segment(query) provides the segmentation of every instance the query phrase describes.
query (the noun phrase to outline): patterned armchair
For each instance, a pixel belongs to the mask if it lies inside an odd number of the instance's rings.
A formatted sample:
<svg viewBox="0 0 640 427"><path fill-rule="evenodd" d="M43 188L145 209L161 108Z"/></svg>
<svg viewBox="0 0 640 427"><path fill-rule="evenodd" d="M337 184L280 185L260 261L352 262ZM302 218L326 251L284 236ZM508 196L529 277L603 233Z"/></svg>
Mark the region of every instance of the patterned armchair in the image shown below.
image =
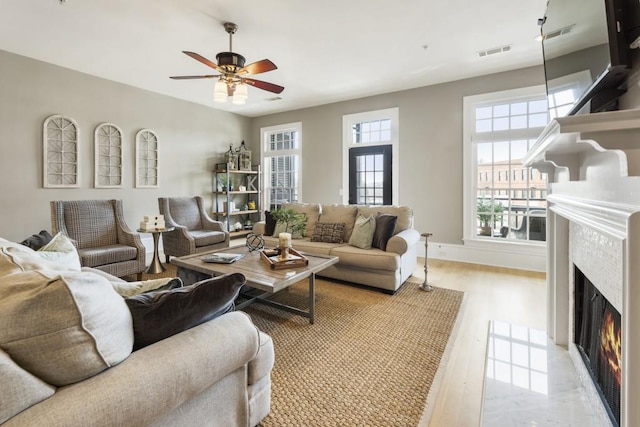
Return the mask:
<svg viewBox="0 0 640 427"><path fill-rule="evenodd" d="M164 198L158 198L160 215L164 215L166 228L175 227L173 231L163 233L163 244L166 261L169 262L170 256L181 256L229 247L230 234L225 230L222 222L212 220L204 209L202 197L194 197Z"/></svg>
<svg viewBox="0 0 640 427"><path fill-rule="evenodd" d="M98 269L118 277L135 274L140 278L145 268L145 258L146 250L139 235L129 229L125 222L121 200L88 200L84 201L51 201L51 216L52 230L54 235L61 232L73 240L79 253L81 265Z"/></svg>

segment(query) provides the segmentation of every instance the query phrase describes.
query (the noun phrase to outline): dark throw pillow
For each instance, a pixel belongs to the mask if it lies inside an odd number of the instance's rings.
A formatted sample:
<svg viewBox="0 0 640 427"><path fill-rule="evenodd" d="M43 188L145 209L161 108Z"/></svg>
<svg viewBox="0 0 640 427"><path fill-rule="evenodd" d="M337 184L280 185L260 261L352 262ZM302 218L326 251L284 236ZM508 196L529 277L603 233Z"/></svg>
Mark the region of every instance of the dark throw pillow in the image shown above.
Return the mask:
<svg viewBox="0 0 640 427"><path fill-rule="evenodd" d="M188 286L159 291L152 291L125 298L133 319L134 339L134 351L201 324L230 311L234 311L234 302L246 280L245 276L239 273L233 273L204 280Z"/></svg>
<svg viewBox="0 0 640 427"><path fill-rule="evenodd" d="M387 241L393 236L397 222L398 217L393 215L378 213L376 217L376 226L372 242L372 247L381 249L386 251Z"/></svg>
<svg viewBox="0 0 640 427"><path fill-rule="evenodd" d="M38 250L48 244L54 237L46 230L41 230L38 234L34 234L20 243L34 250Z"/></svg>
<svg viewBox="0 0 640 427"><path fill-rule="evenodd" d="M264 235L267 236L271 236L275 233L274 232L276 225L276 221L274 217L272 216L270 211L265 211L265 231Z"/></svg>
<svg viewBox="0 0 640 427"><path fill-rule="evenodd" d="M311 239L312 242L339 243L343 243L344 232L345 228L345 223L331 223L317 222Z"/></svg>

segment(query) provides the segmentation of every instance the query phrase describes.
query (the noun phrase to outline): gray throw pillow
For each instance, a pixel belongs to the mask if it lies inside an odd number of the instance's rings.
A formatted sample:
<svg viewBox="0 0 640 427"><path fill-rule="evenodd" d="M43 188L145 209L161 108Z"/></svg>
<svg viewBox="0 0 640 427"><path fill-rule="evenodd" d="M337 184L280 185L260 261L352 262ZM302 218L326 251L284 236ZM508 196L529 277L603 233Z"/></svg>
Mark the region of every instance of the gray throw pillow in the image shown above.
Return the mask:
<svg viewBox="0 0 640 427"><path fill-rule="evenodd" d="M348 243L349 245L363 249L371 249L374 234L376 227L376 221L373 215L366 217L359 213L355 222L353 231Z"/></svg>
<svg viewBox="0 0 640 427"><path fill-rule="evenodd" d="M239 273L233 273L204 280L191 285L168 290L148 292L125 298L133 319L134 351L213 319L223 314L234 310L234 302L246 280L245 276Z"/></svg>

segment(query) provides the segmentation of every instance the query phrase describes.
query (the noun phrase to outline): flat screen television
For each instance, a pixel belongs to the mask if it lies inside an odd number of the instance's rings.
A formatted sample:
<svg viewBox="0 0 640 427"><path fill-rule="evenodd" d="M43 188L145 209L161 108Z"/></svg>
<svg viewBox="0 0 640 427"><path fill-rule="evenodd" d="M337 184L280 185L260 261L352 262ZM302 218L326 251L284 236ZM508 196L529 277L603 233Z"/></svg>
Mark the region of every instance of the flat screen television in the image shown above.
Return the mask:
<svg viewBox="0 0 640 427"><path fill-rule="evenodd" d="M554 118L569 115L591 113L618 109L618 99L625 91L624 83L631 70L631 51L628 40L638 21L638 0L548 0L545 16L541 21L541 32L550 117Z"/></svg>

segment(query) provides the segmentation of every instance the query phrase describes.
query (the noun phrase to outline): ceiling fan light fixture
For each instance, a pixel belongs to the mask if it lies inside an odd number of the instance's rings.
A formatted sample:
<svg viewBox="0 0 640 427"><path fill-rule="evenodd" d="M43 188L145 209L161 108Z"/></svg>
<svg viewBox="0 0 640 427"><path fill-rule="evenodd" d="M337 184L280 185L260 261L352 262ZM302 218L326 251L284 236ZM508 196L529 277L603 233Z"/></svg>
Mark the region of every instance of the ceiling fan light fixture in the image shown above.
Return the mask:
<svg viewBox="0 0 640 427"><path fill-rule="evenodd" d="M246 85L241 83L237 83L239 84L236 84L233 96L232 103L235 104L240 105L245 104L248 97L248 91Z"/></svg>
<svg viewBox="0 0 640 427"><path fill-rule="evenodd" d="M216 102L223 103L227 101L227 84L221 79L219 79L216 83L214 89L214 102Z"/></svg>

